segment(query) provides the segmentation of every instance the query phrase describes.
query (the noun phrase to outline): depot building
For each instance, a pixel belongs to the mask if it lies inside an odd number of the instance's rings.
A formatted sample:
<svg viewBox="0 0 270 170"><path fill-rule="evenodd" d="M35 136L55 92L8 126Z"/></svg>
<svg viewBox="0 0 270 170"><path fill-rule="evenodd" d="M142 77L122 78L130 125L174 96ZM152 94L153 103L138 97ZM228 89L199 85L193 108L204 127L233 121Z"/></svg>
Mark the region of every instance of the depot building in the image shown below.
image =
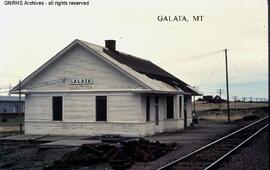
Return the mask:
<svg viewBox="0 0 270 170"><path fill-rule="evenodd" d="M200 95L200 93L184 82L149 61L120 52L116 50L116 42L113 40L105 40L105 47L79 40L74 41L26 78L18 85L11 90L11 94L20 92L25 94L25 134L75 135L92 135L115 134L126 136L144 136L169 131L178 130L190 125L192 121L192 108L191 95Z"/></svg>

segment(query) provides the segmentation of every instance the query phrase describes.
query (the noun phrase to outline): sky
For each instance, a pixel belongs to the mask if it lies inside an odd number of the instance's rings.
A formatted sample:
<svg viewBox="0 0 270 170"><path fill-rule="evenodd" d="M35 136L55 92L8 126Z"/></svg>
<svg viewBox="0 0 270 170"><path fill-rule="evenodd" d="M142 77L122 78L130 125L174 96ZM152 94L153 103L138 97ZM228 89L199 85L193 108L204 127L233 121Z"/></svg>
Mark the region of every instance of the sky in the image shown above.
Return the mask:
<svg viewBox="0 0 270 170"><path fill-rule="evenodd" d="M46 5L42 6L18 5L6 5L1 0L0 9L0 20L1 24L0 39L0 70L0 95L5 95L10 85L14 86L18 83L19 79L23 79L38 68L75 39L79 39L104 46L104 39L116 39L116 49L151 61L192 86L197 88L206 95L217 95L217 89L224 89L222 95L226 97L225 74L225 57L224 49L228 49L229 88L230 96L247 97L268 98L268 60L267 51L268 45L267 34L268 30L267 21L267 0L246 0L243 4L243 0L206 0L202 1L192 0L150 0L146 1L140 0L117 0L113 1L97 0L91 0L87 6L69 6ZM185 17L190 21L158 21L159 16L167 18L177 16ZM202 21L193 21L192 16L204 16Z"/></svg>

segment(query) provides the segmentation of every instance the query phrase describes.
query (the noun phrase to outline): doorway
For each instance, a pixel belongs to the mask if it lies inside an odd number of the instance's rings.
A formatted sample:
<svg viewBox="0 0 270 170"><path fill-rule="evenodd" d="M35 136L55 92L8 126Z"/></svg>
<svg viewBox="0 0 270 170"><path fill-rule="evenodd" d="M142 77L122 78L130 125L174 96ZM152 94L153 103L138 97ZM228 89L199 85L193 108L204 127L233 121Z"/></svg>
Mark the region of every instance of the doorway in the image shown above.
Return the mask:
<svg viewBox="0 0 270 170"><path fill-rule="evenodd" d="M159 100L158 96L155 96L155 124L158 125L159 125Z"/></svg>
<svg viewBox="0 0 270 170"><path fill-rule="evenodd" d="M184 128L188 127L187 126L187 96L184 96Z"/></svg>

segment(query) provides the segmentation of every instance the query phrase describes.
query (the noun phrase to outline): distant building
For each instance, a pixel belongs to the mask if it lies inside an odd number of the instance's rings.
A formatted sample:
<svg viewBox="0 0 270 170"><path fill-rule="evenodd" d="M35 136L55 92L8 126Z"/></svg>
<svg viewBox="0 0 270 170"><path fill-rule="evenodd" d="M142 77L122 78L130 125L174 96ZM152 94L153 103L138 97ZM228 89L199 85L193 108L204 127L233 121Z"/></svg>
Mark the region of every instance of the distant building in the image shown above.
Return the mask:
<svg viewBox="0 0 270 170"><path fill-rule="evenodd" d="M227 101L227 100L221 98L221 97L217 95L209 102L214 103L223 103Z"/></svg>
<svg viewBox="0 0 270 170"><path fill-rule="evenodd" d="M19 97L17 96L0 96L0 113L19 113ZM23 96L21 99L21 102L22 112L24 112L24 100L25 100Z"/></svg>
<svg viewBox="0 0 270 170"><path fill-rule="evenodd" d="M209 103L213 100L213 96L211 95L206 95L201 98L197 99L196 103L197 102L202 103Z"/></svg>
<svg viewBox="0 0 270 170"><path fill-rule="evenodd" d="M203 95L203 100L209 102L212 100L213 100L213 96L211 95L205 95L204 97Z"/></svg>
<svg viewBox="0 0 270 170"><path fill-rule="evenodd" d="M217 94L214 98L212 95L205 95L207 96L203 96L203 97L196 100L196 102L204 104L202 103L223 103L227 101L228 100L223 99L218 95Z"/></svg>

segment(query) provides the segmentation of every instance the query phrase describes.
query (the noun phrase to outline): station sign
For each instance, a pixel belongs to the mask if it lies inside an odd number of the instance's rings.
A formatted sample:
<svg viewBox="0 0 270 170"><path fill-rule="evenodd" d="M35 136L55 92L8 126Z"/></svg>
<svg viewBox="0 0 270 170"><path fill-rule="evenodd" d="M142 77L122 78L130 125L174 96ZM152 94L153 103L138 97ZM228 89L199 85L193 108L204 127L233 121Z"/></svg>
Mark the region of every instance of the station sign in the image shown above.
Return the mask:
<svg viewBox="0 0 270 170"><path fill-rule="evenodd" d="M71 85L92 85L93 83L93 78L74 78L72 79L68 79L68 84Z"/></svg>

